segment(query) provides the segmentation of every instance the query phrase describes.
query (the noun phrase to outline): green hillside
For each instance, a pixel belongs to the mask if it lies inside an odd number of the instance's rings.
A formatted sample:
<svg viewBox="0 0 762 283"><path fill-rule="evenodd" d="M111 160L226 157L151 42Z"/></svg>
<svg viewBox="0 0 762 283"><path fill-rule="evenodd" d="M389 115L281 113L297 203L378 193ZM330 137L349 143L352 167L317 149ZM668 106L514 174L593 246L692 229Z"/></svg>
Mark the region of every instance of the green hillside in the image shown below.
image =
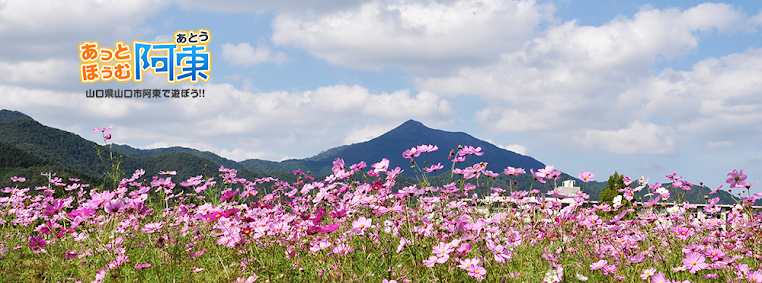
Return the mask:
<svg viewBox="0 0 762 283"><path fill-rule="evenodd" d="M104 173L111 168L109 149L113 151L114 158L121 161L120 167L121 177L128 177L137 169L145 169L147 178L157 175L160 171L177 171L172 178L176 184L196 175L217 176L220 165L238 170L238 176L249 180L270 176L286 181L296 180L293 170L311 171L313 176L320 180L331 173L332 162L337 158L343 158L348 166L363 160L369 166L385 157L391 161L390 168L401 167L405 172L399 178L398 186L402 186L416 182L409 160L402 158L402 151L421 144L438 145L439 150L430 154L432 164L440 162L448 169L452 163L446 159L450 149L456 149L460 145L481 146L485 156L475 158L474 162L488 162L488 169L501 174L505 167L541 168L545 166L533 158L502 149L463 133L448 132L429 128L418 122L411 120L377 138L366 142L332 148L310 158L289 160L278 162L254 159L238 162L221 157L211 152L181 147L174 147L144 150L125 145L100 146L75 134L43 125L24 114L16 111L0 110L0 187L15 186L10 181L10 176L22 176L30 180L23 186L46 185L47 179L39 174L45 172L56 172L60 178L78 178L93 184L110 184ZM502 174L494 180L481 179L476 192L479 196L490 195L490 187L509 188L512 181L516 180L519 190L537 189L544 193L551 189L551 184L532 183L532 176L527 174L514 178ZM694 185L686 194L685 199L697 203L703 203L710 189ZM606 186L606 182L589 182L584 187L591 200L598 200L600 193ZM735 203L734 198L724 190L710 197L719 196L721 205ZM449 172L439 172L438 181L445 183L452 181ZM578 186L583 187L581 181L564 173L557 183L574 178ZM424 168L424 157L420 157L415 160ZM96 147L101 149L103 160L97 155ZM647 191L643 190L636 197L642 197Z"/></svg>

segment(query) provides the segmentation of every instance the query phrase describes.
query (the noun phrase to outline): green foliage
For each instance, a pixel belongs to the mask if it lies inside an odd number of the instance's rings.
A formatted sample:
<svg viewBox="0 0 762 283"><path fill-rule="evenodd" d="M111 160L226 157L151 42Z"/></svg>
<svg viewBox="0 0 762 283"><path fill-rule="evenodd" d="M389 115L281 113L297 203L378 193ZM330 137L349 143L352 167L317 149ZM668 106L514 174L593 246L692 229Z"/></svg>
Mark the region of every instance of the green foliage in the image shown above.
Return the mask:
<svg viewBox="0 0 762 283"><path fill-rule="evenodd" d="M3 109L1 110L0 111L0 123L7 122L5 121L17 120L21 119L22 120L33 120L33 118L29 117L29 116L17 111L14 111Z"/></svg>
<svg viewBox="0 0 762 283"><path fill-rule="evenodd" d="M600 193L600 202L606 202L610 204L615 197L620 194L619 189L623 189L625 186L623 180L623 175L618 174L615 170L615 173L609 177L606 188Z"/></svg>
<svg viewBox="0 0 762 283"><path fill-rule="evenodd" d="M0 123L0 141L3 141L40 158L48 160L54 164L66 167L78 171L93 175L99 175L103 173L103 166L95 152L93 147L94 143L86 140L74 134L45 126L33 120L17 119Z"/></svg>
<svg viewBox="0 0 762 283"><path fill-rule="evenodd" d="M28 153L27 152L12 145L4 142L0 141L0 168L16 168L14 167L27 168L33 166L44 165L48 165L51 163L48 161Z"/></svg>

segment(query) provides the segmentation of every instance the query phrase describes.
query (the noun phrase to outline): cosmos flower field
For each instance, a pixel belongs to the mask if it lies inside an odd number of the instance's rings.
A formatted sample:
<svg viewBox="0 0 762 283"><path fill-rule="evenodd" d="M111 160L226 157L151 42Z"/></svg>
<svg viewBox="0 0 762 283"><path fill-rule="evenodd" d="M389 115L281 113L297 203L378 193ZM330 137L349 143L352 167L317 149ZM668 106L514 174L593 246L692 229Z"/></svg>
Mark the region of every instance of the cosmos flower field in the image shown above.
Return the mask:
<svg viewBox="0 0 762 283"><path fill-rule="evenodd" d="M52 178L50 186L26 188L24 176L13 177L15 187L3 188L0 198L0 281L11 282L478 282L762 282L762 215L750 206L759 195L749 195L722 215L715 206L719 199L708 196L708 205L701 209L675 200L682 190L691 189L675 174L667 176L670 186L624 177L626 186L612 203L590 204L587 195L581 192L562 203L556 190L546 193L490 187L493 197L506 197L488 207L475 202L474 189L498 174L487 169L485 163L468 163L469 157L483 154L480 149L467 146L449 152L453 164L418 167L429 154L442 154L435 145L421 145L401 153L412 161L418 184L396 184L401 167L392 168L386 159L346 165L340 158L333 162L333 174L320 181L297 169L297 181L289 183L270 178L247 180L236 176L237 170L220 167L216 176L199 176L184 180L174 180L172 170L150 174L140 169L107 188L94 188L75 179ZM536 171L509 167L499 174L532 174L536 186L562 174L550 166ZM750 188L743 170L729 173L727 182L730 188ZM430 177L447 166L452 181L436 187ZM633 192L649 190L652 197L646 202L634 202ZM592 181L594 173L580 172L580 180ZM663 210L658 204L677 202Z"/></svg>

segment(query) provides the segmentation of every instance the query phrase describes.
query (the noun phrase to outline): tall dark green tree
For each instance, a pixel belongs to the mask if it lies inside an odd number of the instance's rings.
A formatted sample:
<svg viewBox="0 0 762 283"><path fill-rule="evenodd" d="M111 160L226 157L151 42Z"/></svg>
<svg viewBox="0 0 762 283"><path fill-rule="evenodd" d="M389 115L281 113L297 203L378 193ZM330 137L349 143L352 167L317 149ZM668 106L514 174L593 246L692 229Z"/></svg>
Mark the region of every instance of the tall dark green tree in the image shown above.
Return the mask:
<svg viewBox="0 0 762 283"><path fill-rule="evenodd" d="M606 202L611 204L613 199L621 192L617 191L625 187L623 179L623 175L618 174L615 170L615 173L609 177L607 186L600 194L600 202Z"/></svg>

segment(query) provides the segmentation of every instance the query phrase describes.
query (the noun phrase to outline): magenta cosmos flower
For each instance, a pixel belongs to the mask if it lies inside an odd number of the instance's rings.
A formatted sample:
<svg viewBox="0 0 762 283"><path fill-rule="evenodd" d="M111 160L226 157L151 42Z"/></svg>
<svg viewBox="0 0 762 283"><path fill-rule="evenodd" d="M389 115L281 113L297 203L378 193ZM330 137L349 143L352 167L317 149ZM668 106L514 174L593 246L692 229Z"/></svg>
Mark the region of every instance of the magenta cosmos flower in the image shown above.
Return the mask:
<svg viewBox="0 0 762 283"><path fill-rule="evenodd" d="M45 240L40 236L33 236L29 238L28 246L34 250L38 250L47 246L47 241Z"/></svg>
<svg viewBox="0 0 762 283"><path fill-rule="evenodd" d="M729 183L731 188L735 188L739 186L739 184L744 183L747 178L747 175L745 174L743 168L739 171L735 169L730 173L727 174L728 178L726 179L726 183Z"/></svg>

